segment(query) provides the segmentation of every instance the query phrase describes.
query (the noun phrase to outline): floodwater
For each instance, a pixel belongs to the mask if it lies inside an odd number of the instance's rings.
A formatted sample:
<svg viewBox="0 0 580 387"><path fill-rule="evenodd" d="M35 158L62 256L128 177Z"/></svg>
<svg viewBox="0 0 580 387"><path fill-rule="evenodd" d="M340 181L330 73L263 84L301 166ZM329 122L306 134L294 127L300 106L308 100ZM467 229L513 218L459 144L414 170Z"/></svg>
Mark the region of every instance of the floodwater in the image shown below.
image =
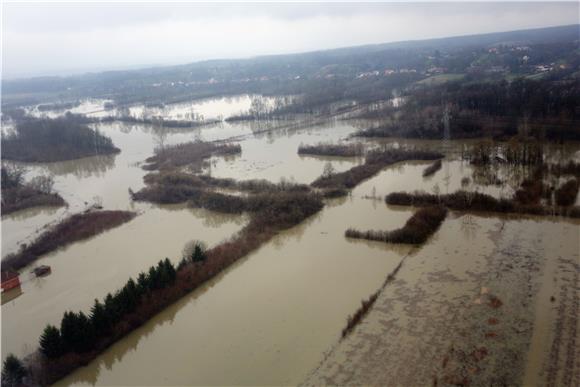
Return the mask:
<svg viewBox="0 0 580 387"><path fill-rule="evenodd" d="M52 163L24 164L28 169L27 178L41 174L51 174L55 180L54 189L62 195L68 203L68 207L31 209L14 213L2 219L2 256L17 250L20 244L31 240L50 225L73 213L79 212L96 203L107 209L132 210L140 214L132 221L88 240L76 243L47 255L30 266L49 264L52 268L52 274L44 278L30 278L30 267L22 270L23 284L17 297L10 297L14 292L3 298L2 315L3 356L11 352L23 356L36 348L38 337L47 323L57 324L65 310L89 310L95 298L101 298L120 287L128 279L165 257L178 261L184 244L193 239L199 239L211 246L232 235L245 224L245 217L223 215L201 210L193 210L182 207L158 206L131 202L128 189L139 190L143 185L143 176L147 173L141 167L143 161L153 153L156 146L178 143L200 139L208 141L225 139L231 137L252 139L255 132L264 139L269 138L263 131L279 124L271 123L257 125L248 123L233 124L225 123L191 130L169 130L152 126L120 123L98 124L99 130L111 138L121 152L115 155L89 157L77 160ZM307 142L317 142L320 136L318 131L302 134L300 138ZM327 161L313 158L309 163L321 171ZM330 161L338 167L342 160ZM332 125L319 130L332 130ZM242 157L250 150L243 150ZM271 137L268 142L278 141Z"/></svg>
<svg viewBox="0 0 580 387"><path fill-rule="evenodd" d="M309 184L323 174L324 168L328 162L335 172L345 171L363 162L363 158L323 157L319 156L299 155L298 150L300 144L309 144L335 142L345 139L358 129L349 123L339 122L332 122L324 125L319 125L282 131L274 131L250 137L240 143L242 150L242 155L225 158L214 158L208 171L213 177L233 178L238 180L265 179L276 183L282 178L301 183Z"/></svg>
<svg viewBox="0 0 580 387"><path fill-rule="evenodd" d="M395 228L404 224L413 211L394 211L368 200L352 197L333 201L320 213L300 225L282 233L210 283L161 313L145 325L111 347L95 360L62 381L59 385L93 384L116 385L287 385L299 383L339 337L348 315L357 309L359 303L380 285L410 248L373 242L350 241L343 236L347 227Z"/></svg>
<svg viewBox="0 0 580 387"><path fill-rule="evenodd" d="M75 114L83 114L88 116L101 118L109 116L128 115L141 119L149 119L155 117L162 117L168 120L184 120L188 121L221 120L237 115L247 114L257 102L266 110L271 109L276 105L286 104L292 97L266 97L258 95L239 95L217 98L201 99L158 106L147 106L143 104L132 105L127 108L120 108L106 109L105 105L114 101L105 99L87 99L81 100L79 105L72 108L66 109L38 110L38 105L25 108L28 114L38 117L56 118L69 112Z"/></svg>
<svg viewBox="0 0 580 387"><path fill-rule="evenodd" d="M338 342L348 316L383 283L388 274L405 258L393 290L383 292L377 304L384 314L370 315L366 349L385 339L383 350L393 352L388 364L373 368L377 373L404 363L417 364L417 357L445 355L450 340L462 341L453 331L453 322L468 321L458 332L466 333L479 314L468 308L484 286L507 294L514 289L504 288L492 269L497 256L518 240L533 251L532 239L541 237L542 223L524 220L506 221L493 217L452 214L437 234L421 249L344 238L346 228L389 230L401 227L414 212L411 208L384 205L383 196L394 191L452 192L463 187L499 197L512 195L516 178L501 170L492 175L507 183L504 187L491 184L488 175L450 156L434 176L422 177L426 162L410 162L393 165L356 187L348 197L327 201L324 210L297 226L285 231L106 350L94 361L62 380L58 385L291 385L307 381L329 382L310 372L330 354L330 359L353 356L344 372L355 370L370 357L357 351L358 341L344 353L344 343L352 343L353 338ZM164 257L177 261L186 242L197 238L213 246L242 228L248 218L177 206L160 206L131 202L128 190L143 188L142 162L153 154L155 147L195 140L211 141L233 139L243 147L240 155L213 158L205 172L217 177L310 183L321 175L328 164L339 173L363 162L361 158L311 157L296 154L301 143L340 142L357 130L354 123L331 121L322 125L278 122L230 123L225 122L191 129L167 129L151 125L101 124L97 127L121 149L121 154L56 163L28 164L28 177L46 173L55 177L55 188L70 205L65 208L30 209L2 218L3 257L48 224L96 203L106 208L138 211L136 219L85 241L78 242L43 257L33 265L49 264L53 274L44 278L31 278L26 268L22 275L24 282L20 290L2 298L2 354L26 355L36 349L38 338L47 322L58 325L64 310L89 310L95 298L101 298ZM237 100L218 99L202 108L203 103L166 107L160 113L177 120L190 112L221 118L238 113L251 105L250 95ZM530 321L541 314L543 306L514 309L513 319L521 310ZM511 348L521 349L531 341L531 337L510 341ZM534 338L533 354L546 349L541 338ZM523 270L514 272L514 285L523 279ZM554 289L539 290L536 282L534 292L545 295ZM523 238L528 228L535 230L532 238ZM509 232L501 239L505 223ZM151 107L144 114L157 114ZM428 343L423 352L415 350ZM566 236L578 230L569 228Z"/></svg>
<svg viewBox="0 0 580 387"><path fill-rule="evenodd" d="M394 282L385 287L370 313L348 338L335 347L332 352L307 378L305 385L428 385L447 380L465 380L472 385L576 385L566 382L565 376L575 373L574 344L577 339L578 315L578 271L580 223L530 217L499 217L492 215L464 215L452 213L426 245L406 259ZM491 297L497 297L502 303L498 306L490 306ZM479 357L472 355L478 351L483 355Z"/></svg>

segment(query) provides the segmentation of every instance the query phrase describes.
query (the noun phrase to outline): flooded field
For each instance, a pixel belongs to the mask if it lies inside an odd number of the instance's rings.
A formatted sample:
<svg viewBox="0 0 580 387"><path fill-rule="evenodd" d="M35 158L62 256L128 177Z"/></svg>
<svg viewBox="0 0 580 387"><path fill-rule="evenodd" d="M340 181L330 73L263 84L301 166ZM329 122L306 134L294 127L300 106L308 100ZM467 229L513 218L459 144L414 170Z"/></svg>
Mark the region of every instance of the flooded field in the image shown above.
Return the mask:
<svg viewBox="0 0 580 387"><path fill-rule="evenodd" d="M395 227L405 222L412 211L393 211L384 207L376 208L371 201L353 198L332 202L322 212L298 226L282 233L257 251L229 269L218 278L171 307L106 351L93 362L62 381L59 385L95 384L112 385L140 384L167 385L231 385L235 384L290 385L299 383L339 337L347 315L356 308L360 301L381 284L385 277L398 263L409 248L376 243L352 242L344 239L345 219L356 226ZM145 366L156 363L154 368Z"/></svg>
<svg viewBox="0 0 580 387"><path fill-rule="evenodd" d="M573 343L577 341L578 273L580 223L527 218L503 218L455 214L452 219L448 219L429 243L406 259L394 282L384 289L371 312L347 339L334 349L331 354L307 379L307 385L333 384L378 385L400 384L409 385L451 384L460 382L480 385L499 384L516 385L559 385L573 375L578 375L577 354Z"/></svg>
<svg viewBox="0 0 580 387"><path fill-rule="evenodd" d="M350 227L366 230L392 230L403 226L415 209L385 205L383 196L394 191L421 191L444 194L463 189L485 193L497 198L512 196L524 174L503 167L492 171L474 167L460 158L461 150L471 141L450 141L441 168L430 177L422 177L429 162L404 162L389 166L352 190L346 198L327 200L324 210L301 224L283 232L107 349L89 364L60 381L57 385L218 385L371 384L427 384L468 374L471 381L516 383L566 379L558 365L576 358L566 346L579 322L571 317L578 292L564 285L577 280L579 223L550 219L501 217L489 214L470 215L453 212L436 234L421 248L348 239L343 234ZM196 128L169 129L153 125L117 123L95 124L100 132L110 137L121 153L53 163L25 164L27 176L54 175L55 189L69 204L63 208L36 208L18 212L2 218L2 256L13 252L51 224L98 203L105 209L134 210L139 215L131 222L49 254L21 272L22 288L2 295L2 354L24 356L36 350L39 336L46 323L58 325L65 310L89 310L94 301L122 286L126 280L166 257L177 263L187 242L198 238L211 247L236 234L250 219L245 215L226 215L179 205L161 206L132 202L129 191L144 187L142 163L159 147L191 141L232 141L241 144L241 154L212 158L203 173L239 180L260 179L310 184L326 170L341 172L363 163L365 158L302 156L297 153L299 145L359 141L371 146L414 146L433 149L435 142L406 140L366 141L350 138L360 123L330 120L324 123L269 121L230 123L224 121ZM162 115L171 119L218 118L246 112L252 106L252 95L152 108L133 107L130 113L139 116ZM344 341L339 341L348 316L356 311L361 301L376 291L402 260L404 264L393 282L384 288L369 315ZM105 101L88 101L74 108L87 115L103 113ZM479 351L485 345L487 363L475 364L456 354ZM52 266L52 275L39 279L28 273L34 266L44 264ZM578 158L577 147L552 149L551 157ZM502 309L487 307L491 295L502 301ZM512 367L499 374L498 367L507 360ZM555 326L565 327L559 337ZM549 347L557 341L562 347Z"/></svg>

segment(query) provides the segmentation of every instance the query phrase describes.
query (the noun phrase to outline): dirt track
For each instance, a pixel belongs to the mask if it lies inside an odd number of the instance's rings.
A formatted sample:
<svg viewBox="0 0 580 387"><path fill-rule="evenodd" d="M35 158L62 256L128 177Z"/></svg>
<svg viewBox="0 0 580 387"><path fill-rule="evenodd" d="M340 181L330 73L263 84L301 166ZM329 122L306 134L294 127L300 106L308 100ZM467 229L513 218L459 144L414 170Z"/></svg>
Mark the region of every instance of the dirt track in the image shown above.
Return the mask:
<svg viewBox="0 0 580 387"><path fill-rule="evenodd" d="M580 225L571 223L526 219L513 220L457 215L445 221L441 229L429 243L406 259L395 280L383 290L373 308L359 326L345 339L336 345L321 364L305 381L306 385L545 385L572 386L580 384L580 357L578 345L580 284L579 279Z"/></svg>

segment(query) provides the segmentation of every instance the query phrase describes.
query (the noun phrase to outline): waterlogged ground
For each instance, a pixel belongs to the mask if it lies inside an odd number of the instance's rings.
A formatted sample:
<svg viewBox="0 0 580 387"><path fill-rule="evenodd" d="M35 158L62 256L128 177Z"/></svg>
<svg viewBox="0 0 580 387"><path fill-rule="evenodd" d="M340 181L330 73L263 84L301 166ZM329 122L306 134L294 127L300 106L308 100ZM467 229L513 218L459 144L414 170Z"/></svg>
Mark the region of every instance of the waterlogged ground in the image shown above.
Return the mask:
<svg viewBox="0 0 580 387"><path fill-rule="evenodd" d="M422 177L426 162L409 162L393 165L356 187L348 197L327 201L324 209L304 223L284 232L105 351L96 359L63 380L57 385L189 385L396 384L412 385L465 383L482 384L537 384L574 385L579 383L578 323L580 224L567 221L453 213L428 243L420 248L346 239L343 232L348 228L389 230L401 227L412 214L413 208L386 206L383 196L394 191L454 192L459 189L477 190L497 197L511 197L521 176L505 170L483 171L458 160L462 147L470 142L453 141L444 146L448 156L433 177ZM56 189L70 205L65 208L28 209L2 218L2 257L39 233L48 224L97 203L107 209L136 210L140 215L129 223L47 255L35 263L52 265L52 275L34 279L24 268L22 289L2 295L2 354L26 355L36 348L38 337L46 323L58 324L65 310L89 310L91 304L162 258L179 259L183 246L192 239L201 239L211 246L237 232L248 219L244 216L229 216L178 206L157 206L131 202L128 190L143 188L143 162L156 147L196 140L236 140L242 147L241 155L213 158L205 172L217 177L311 183L329 166L338 173L361 163L363 159L298 156L298 145L344 141L357 130L356 122L254 122L230 123L222 122L193 129L167 129L151 125L99 124L98 129L113 139L121 154L48 164L27 164L28 175L53 174ZM191 102L156 108L134 107L132 113L146 117L163 114L168 119L211 118L222 118L247 111L252 103L251 95L238 98ZM368 298L403 259L403 265L392 283L388 284L363 322L342 342L339 336L348 316L356 311L362 299ZM86 101L75 109L87 114L104 114L102 101ZM434 147L441 145L432 141L388 140L387 145ZM549 153L555 157L573 157L577 149L557 148ZM506 184L493 185L495 176Z"/></svg>
<svg viewBox="0 0 580 387"><path fill-rule="evenodd" d="M171 307L112 347L90 364L63 380L59 385L91 384L118 385L290 385L299 383L338 339L347 315L357 308L360 300L379 286L409 248L376 243L352 242L344 238L344 219L349 219L353 225L391 228L403 223L411 216L411 211L394 211L382 206L378 207L371 201L355 198L346 198L329 203L322 212L300 225L282 233L257 251L233 266L223 275Z"/></svg>
<svg viewBox="0 0 580 387"><path fill-rule="evenodd" d="M143 176L147 173L141 167L144 160L153 154L155 147L197 140L213 141L234 137L244 142L256 138L263 143L275 143L286 139L286 135L268 136L265 131L282 124L273 122L228 124L224 122L220 124L191 130L168 130L151 126L120 123L98 124L98 130L111 137L121 151L118 155L89 157L84 159L54 163L24 164L28 170L27 177L49 174L55 178L55 189L68 201L68 206L61 208L37 208L18 212L2 218L2 256L17 250L20 244L28 242L48 227L70 214L83 211L94 204L100 204L106 209L132 210L140 214L137 218L126 224L85 241L76 243L47 255L21 272L23 283L21 289L3 294L2 317L2 357L12 352L21 357L36 349L38 337L47 323L58 324L65 310L89 310L95 298L101 298L120 287L131 276L135 276L162 258L168 257L175 262L180 258L183 246L193 239L199 239L211 246L231 236L245 224L246 218L223 215L202 210L193 210L180 206L154 206L142 203L132 203L128 189L139 190L143 185ZM332 132L333 124L313 130L293 133L294 138L310 143L319 141L321 131ZM32 267L44 264L52 266L52 275L38 279L29 274ZM321 173L327 161L314 158L310 160L310 167ZM298 160L297 145L285 154ZM342 126L335 136L337 141L339 133L355 130L348 126ZM292 175L281 174L274 180L293 179ZM330 161L338 170L343 160ZM251 149L242 150L242 158ZM346 161L347 165L354 165L352 161Z"/></svg>
<svg viewBox="0 0 580 387"><path fill-rule="evenodd" d="M444 385L461 384L484 385L578 385L580 374L577 345L579 284L578 272L580 227L578 223L537 219L499 219L495 217L453 214L429 243L406 259L395 280L382 291L373 309L351 335L332 351L329 357L307 378L306 385Z"/></svg>

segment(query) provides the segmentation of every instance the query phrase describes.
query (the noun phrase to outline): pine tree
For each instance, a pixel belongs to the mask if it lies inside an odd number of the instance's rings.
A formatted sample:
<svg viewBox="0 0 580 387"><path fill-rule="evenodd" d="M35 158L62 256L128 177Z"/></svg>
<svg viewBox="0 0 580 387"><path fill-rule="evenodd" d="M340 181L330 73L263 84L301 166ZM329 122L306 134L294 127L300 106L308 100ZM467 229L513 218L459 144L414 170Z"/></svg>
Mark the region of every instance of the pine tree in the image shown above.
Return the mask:
<svg viewBox="0 0 580 387"><path fill-rule="evenodd" d="M46 356L50 358L56 358L62 355L64 351L61 335L59 329L54 326L49 324L45 328L43 333L40 338L40 351Z"/></svg>
<svg viewBox="0 0 580 387"><path fill-rule="evenodd" d="M108 317L111 325L113 325L119 321L121 316L120 313L116 300L109 292L105 298L104 303L105 310Z"/></svg>
<svg viewBox="0 0 580 387"><path fill-rule="evenodd" d="M77 352L85 352L93 349L96 341L95 330L89 319L83 312L79 312L77 316L77 328L75 344L74 350Z"/></svg>
<svg viewBox="0 0 580 387"><path fill-rule="evenodd" d="M78 335L78 328L77 315L73 312L66 311L63 316L61 323L60 331L63 347L65 351L75 350L76 343Z"/></svg>
<svg viewBox="0 0 580 387"><path fill-rule="evenodd" d="M137 286L138 290L141 295L145 294L148 291L149 287L148 279L146 274L142 272L138 275L137 282Z"/></svg>
<svg viewBox="0 0 580 387"><path fill-rule="evenodd" d="M107 314L105 307L99 300L95 299L95 302L91 310L90 319L94 329L96 335L101 337L109 333L111 324L110 325L110 320Z"/></svg>
<svg viewBox="0 0 580 387"><path fill-rule="evenodd" d="M15 387L21 385L24 377L26 376L27 372L22 363L15 355L9 354L4 361L1 375L2 377L2 386L6 386Z"/></svg>
<svg viewBox="0 0 580 387"><path fill-rule="evenodd" d="M192 262L204 262L207 258L206 254L201 243L196 243L194 250L191 257Z"/></svg>

